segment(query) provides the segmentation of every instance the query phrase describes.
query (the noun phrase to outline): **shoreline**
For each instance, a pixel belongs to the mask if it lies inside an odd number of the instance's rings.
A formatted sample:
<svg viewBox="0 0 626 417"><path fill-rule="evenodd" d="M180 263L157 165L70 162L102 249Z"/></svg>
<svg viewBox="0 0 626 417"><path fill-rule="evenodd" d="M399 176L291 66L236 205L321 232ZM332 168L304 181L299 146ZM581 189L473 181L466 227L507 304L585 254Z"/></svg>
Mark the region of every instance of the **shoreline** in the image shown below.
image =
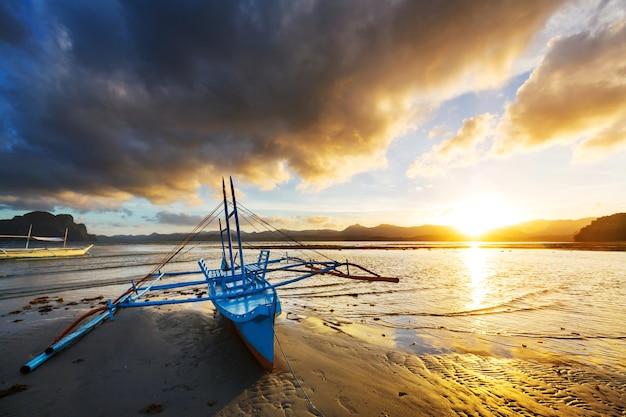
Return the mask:
<svg viewBox="0 0 626 417"><path fill-rule="evenodd" d="M379 416L515 415L576 416L622 415L626 410L626 371L549 353L542 345L500 347L511 341L496 337L489 341L469 335L446 341L450 352L432 354L398 347L396 342L376 329L357 324L330 325L318 318L283 314L276 320L276 359L274 372L268 374L256 362L236 335L212 309L167 307L158 309L124 310L114 319L93 330L75 345L57 355L30 374L20 375L19 367L46 346L63 327L64 318L32 315L23 321L2 323L3 343L1 349L0 390L16 390L13 394L0 397L0 416L106 416L113 415L206 416L263 415L298 416L317 415L310 402L326 416L352 415ZM60 309L57 316L65 316L68 312Z"/></svg>
<svg viewBox="0 0 626 417"><path fill-rule="evenodd" d="M322 243L309 243L303 242L301 246L304 249L312 249L321 250L325 249L334 250L350 249L369 250L375 249L382 250L453 249L483 248L488 249L546 249L592 251L626 251L626 242L595 242L591 243L575 242L497 242L479 241L457 242L411 242L395 241L391 242L387 241L358 241L352 242L346 241L341 244L330 243L326 242ZM293 248L293 245L270 244L250 244L249 249L269 249L284 250Z"/></svg>
<svg viewBox="0 0 626 417"><path fill-rule="evenodd" d="M292 244L272 243L261 241L251 241L243 248L253 250L266 249L287 250L291 249L338 250L377 250L458 249L476 248L495 249L543 249L566 250L595 251L626 251L626 242L588 242L560 241L553 242L547 241L483 241L479 240L471 241L418 241L388 240L320 241L306 241L299 241L297 245ZM98 246L113 246L130 245L144 246L156 245L176 245L180 241L164 241L128 242L124 241L114 242L107 241L94 243ZM219 245L219 241L205 241L202 243Z"/></svg>

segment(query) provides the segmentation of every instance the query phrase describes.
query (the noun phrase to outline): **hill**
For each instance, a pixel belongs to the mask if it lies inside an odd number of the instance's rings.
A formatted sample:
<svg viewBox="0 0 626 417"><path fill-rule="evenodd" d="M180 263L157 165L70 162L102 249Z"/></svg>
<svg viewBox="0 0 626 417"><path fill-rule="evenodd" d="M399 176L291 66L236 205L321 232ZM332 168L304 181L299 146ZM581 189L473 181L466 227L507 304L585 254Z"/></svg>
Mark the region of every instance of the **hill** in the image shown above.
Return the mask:
<svg viewBox="0 0 626 417"><path fill-rule="evenodd" d="M595 218L589 217L576 220L536 220L499 228L494 230L483 236L480 240L484 241L513 242L570 242L574 241L574 236L578 233L580 229L590 224Z"/></svg>
<svg viewBox="0 0 626 417"><path fill-rule="evenodd" d="M466 238L454 228L449 226L432 225L428 225L409 227L405 227L383 224L373 227L365 227L357 224L349 227L339 233L341 240L350 241L361 241L365 240L376 241L456 241L463 240Z"/></svg>
<svg viewBox="0 0 626 417"><path fill-rule="evenodd" d="M429 225L414 227L404 227L389 225L381 225L374 227L365 227L357 224L340 231L328 229L295 231L289 230L255 232L247 233L242 231L242 239L249 242L272 241L281 240L281 234L298 241L327 241L331 242L344 241L455 241L464 240L464 236L451 227L447 226L437 226ZM181 241L186 235L182 233L164 234L153 233L149 235L134 235L98 236L99 242L123 243L160 242ZM209 241L219 241L219 234L206 232L198 236L198 240Z"/></svg>
<svg viewBox="0 0 626 417"><path fill-rule="evenodd" d="M577 241L585 242L600 241L625 241L626 212L596 219L592 217L575 220L537 220L496 229L478 239L473 239L464 235L451 226L429 225L406 227L383 224L373 227L367 227L357 224L340 231L327 229L298 231L282 230L278 233L299 241L426 241L459 242L475 240L490 242L573 242L575 235ZM72 216L67 214L52 215L46 212L36 211L8 220L0 220L0 234L9 235L26 235L31 224L33 225L32 235L62 237L68 227L68 240L79 241L98 241L102 243L137 243L180 242L187 233L135 235L97 236L88 233L85 224L76 224ZM277 241L277 232L262 232L242 233L242 238L247 241ZM207 232L198 237L200 241L219 241L219 234Z"/></svg>
<svg viewBox="0 0 626 417"><path fill-rule="evenodd" d="M619 213L608 216L600 217L587 226L582 228L575 238L576 242L626 242L626 213Z"/></svg>
<svg viewBox="0 0 626 417"><path fill-rule="evenodd" d="M341 231L327 229L319 230L305 230L301 231L281 230L278 234L283 234L297 241L326 241L330 242L343 241L433 241L450 242L469 241L473 240L450 226L428 225L409 227L405 227L383 224L373 227L367 227L355 224ZM577 220L537 220L495 230L479 239L483 241L500 242L572 242L576 233L583 227L589 224L595 218L585 218ZM169 234L160 234L154 233L150 235L137 235L97 236L100 242L132 243L181 241L185 235L181 233ZM276 241L278 232L265 231L248 233L242 231L242 238L246 241ZM204 241L219 241L219 235L215 233L205 233L197 238Z"/></svg>
<svg viewBox="0 0 626 417"><path fill-rule="evenodd" d="M9 220L0 220L0 235L10 235L27 236L30 227L32 224L32 235L46 237L63 237L67 228L68 232L67 241L96 241L96 236L88 233L87 228L84 224L76 224L72 216L68 214L64 214L54 215L47 212L39 211L34 211L21 216L15 216Z"/></svg>

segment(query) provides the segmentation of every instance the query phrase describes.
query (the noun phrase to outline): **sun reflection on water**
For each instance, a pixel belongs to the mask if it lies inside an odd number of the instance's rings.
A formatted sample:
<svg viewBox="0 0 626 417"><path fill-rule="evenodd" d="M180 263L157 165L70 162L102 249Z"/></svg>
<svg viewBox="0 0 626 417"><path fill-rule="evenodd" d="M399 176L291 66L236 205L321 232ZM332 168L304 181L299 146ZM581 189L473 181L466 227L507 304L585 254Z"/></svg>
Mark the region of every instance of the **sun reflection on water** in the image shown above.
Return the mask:
<svg viewBox="0 0 626 417"><path fill-rule="evenodd" d="M483 302L485 297L489 292L489 286L487 280L489 274L486 267L486 250L481 248L476 244L472 244L471 248L467 249L465 255L464 260L468 270L470 279L468 283L470 294L470 299L466 306L468 308L473 310L483 308L484 306Z"/></svg>

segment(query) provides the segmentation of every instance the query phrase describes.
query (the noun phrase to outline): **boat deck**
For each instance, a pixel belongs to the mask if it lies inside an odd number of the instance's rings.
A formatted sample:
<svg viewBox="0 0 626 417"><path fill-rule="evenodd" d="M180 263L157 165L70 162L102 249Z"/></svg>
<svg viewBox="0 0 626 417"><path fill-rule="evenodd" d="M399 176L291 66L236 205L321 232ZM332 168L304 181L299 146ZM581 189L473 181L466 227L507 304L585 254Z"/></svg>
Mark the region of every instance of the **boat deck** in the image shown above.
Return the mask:
<svg viewBox="0 0 626 417"><path fill-rule="evenodd" d="M240 268L229 271L218 269L209 270L203 260L199 260L199 265L209 285L209 295L216 297L214 305L233 320L247 319L251 316L264 315L270 314L271 307L277 303L276 292L264 278L266 264L254 263L245 265L243 272Z"/></svg>

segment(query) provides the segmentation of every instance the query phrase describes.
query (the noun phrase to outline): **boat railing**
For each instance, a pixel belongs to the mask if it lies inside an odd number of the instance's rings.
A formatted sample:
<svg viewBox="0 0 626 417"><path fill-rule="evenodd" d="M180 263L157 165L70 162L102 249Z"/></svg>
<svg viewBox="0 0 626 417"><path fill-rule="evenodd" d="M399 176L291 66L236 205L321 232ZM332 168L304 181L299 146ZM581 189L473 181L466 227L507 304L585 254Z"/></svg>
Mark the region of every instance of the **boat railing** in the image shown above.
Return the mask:
<svg viewBox="0 0 626 417"><path fill-rule="evenodd" d="M241 273L242 274L231 275L225 276L222 280L222 286L225 291L236 291L241 290L246 288L246 278L245 274Z"/></svg>
<svg viewBox="0 0 626 417"><path fill-rule="evenodd" d="M258 282L264 281L268 263L270 251L267 249L262 249L259 254L257 262L250 264L246 264L244 268L248 277Z"/></svg>
<svg viewBox="0 0 626 417"><path fill-rule="evenodd" d="M211 272L207 267L204 259L202 258L198 260L198 263L201 269L201 270L205 276L206 280L209 281L209 280L214 277L210 277L210 272Z"/></svg>
<svg viewBox="0 0 626 417"><path fill-rule="evenodd" d="M231 291L245 288L246 285L244 273L234 273L231 275L226 275L220 270L212 270L207 267L204 259L200 259L198 263L202 272L204 275L207 282L211 283L215 282L217 285L221 285L222 291Z"/></svg>

